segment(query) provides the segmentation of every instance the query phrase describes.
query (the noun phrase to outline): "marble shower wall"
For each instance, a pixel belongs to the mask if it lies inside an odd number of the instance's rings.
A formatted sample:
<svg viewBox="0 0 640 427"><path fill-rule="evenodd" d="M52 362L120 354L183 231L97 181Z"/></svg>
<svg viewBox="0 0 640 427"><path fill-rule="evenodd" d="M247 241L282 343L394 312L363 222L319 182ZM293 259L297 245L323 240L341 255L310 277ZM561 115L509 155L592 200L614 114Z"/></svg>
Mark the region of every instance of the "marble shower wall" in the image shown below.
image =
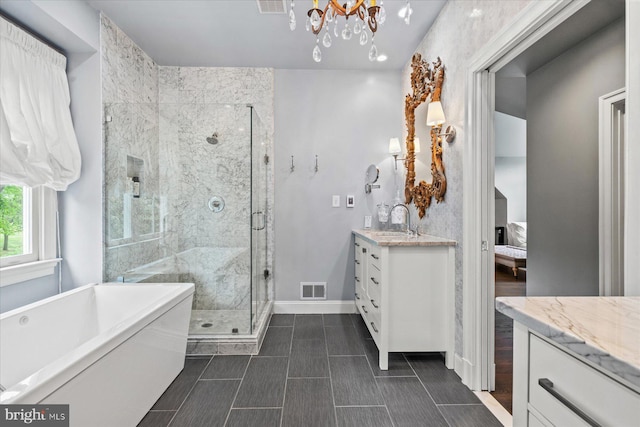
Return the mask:
<svg viewBox="0 0 640 427"><path fill-rule="evenodd" d="M161 230L160 215L158 117L158 65L123 32L105 16L101 14L102 95L103 99L103 140L105 164L104 186L105 207L104 230L105 258L104 279L112 281L131 268L157 260L160 256L160 234ZM140 178L140 198L133 198L131 179L134 175Z"/></svg>
<svg viewBox="0 0 640 427"><path fill-rule="evenodd" d="M465 98L466 78L469 62L476 52L532 1L529 0L471 0L447 2L437 19L416 50L424 59L433 62L439 55L445 67L445 75L441 99L448 124L455 125L458 134L452 144L443 144L443 161L446 168L447 184L447 192L442 203L432 203L425 216L420 222L420 226L428 233L452 239L458 242L456 249L456 325L455 352L462 355L462 271L463 225L463 157L466 140L465 133ZM416 130L422 141L428 141L428 129L424 124L426 120L426 104L416 109ZM429 158L425 158L422 168L416 167L417 174L416 181L423 179L430 183ZM411 57L403 71L404 93L410 93ZM422 152L429 153L425 143L422 143ZM417 218L415 208L412 217ZM406 128L403 136L406 137Z"/></svg>
<svg viewBox="0 0 640 427"><path fill-rule="evenodd" d="M181 259L186 267L172 273L196 281L197 295L193 302L196 309L249 309L251 284L250 271L251 157L251 112L246 104L251 104L260 120L254 123L255 151L273 158L273 69L160 67L103 14L101 18L102 86L104 111L105 205L105 280L115 280L128 271L141 271L161 260ZM261 177L267 193L260 198L267 204L267 268L272 270L273 238L272 204L273 198L273 171L270 163ZM227 204L222 212L213 214L206 203L214 195L221 196ZM139 176L141 181L141 198L132 198L130 176ZM212 145L205 139L218 132L219 143ZM268 295L273 298L271 278Z"/></svg>

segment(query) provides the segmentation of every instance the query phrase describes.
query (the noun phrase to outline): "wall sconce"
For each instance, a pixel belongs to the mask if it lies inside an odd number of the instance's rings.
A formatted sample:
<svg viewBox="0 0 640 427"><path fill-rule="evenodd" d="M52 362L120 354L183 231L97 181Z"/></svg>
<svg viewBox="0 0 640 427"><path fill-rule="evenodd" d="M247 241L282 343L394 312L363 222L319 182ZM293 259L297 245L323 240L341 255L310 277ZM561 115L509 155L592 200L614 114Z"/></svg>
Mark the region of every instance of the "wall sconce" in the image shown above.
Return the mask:
<svg viewBox="0 0 640 427"><path fill-rule="evenodd" d="M402 152L401 146L398 138L391 138L389 144L389 152L394 158L394 166L397 171L397 161L403 161L407 158L397 158ZM414 137L414 153L420 153L420 141L418 137Z"/></svg>
<svg viewBox="0 0 640 427"><path fill-rule="evenodd" d="M398 138L391 138L389 142L389 152L394 158L394 166L396 171L397 169L397 161L400 160L406 160L402 158L398 160L398 157L402 152L401 148L400 143Z"/></svg>
<svg viewBox="0 0 640 427"><path fill-rule="evenodd" d="M442 105L440 101L430 102L428 106L427 118L426 122L427 126L437 126L441 127L446 121ZM450 125L446 128L444 133L437 133L437 137L443 137L446 142L450 143L454 140L456 135L456 131L454 127Z"/></svg>

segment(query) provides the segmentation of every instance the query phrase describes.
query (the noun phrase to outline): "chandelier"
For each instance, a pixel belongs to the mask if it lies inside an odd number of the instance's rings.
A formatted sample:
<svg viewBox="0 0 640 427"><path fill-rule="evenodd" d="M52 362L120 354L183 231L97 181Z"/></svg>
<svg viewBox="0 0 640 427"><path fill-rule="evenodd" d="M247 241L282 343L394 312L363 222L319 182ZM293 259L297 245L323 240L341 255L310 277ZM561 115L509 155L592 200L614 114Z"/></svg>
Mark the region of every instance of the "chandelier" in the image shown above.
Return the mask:
<svg viewBox="0 0 640 427"><path fill-rule="evenodd" d="M315 62L322 62L322 53L320 47L320 33L325 30L322 40L322 45L328 49L332 44L331 31L336 39L341 37L344 41L352 39L354 34L358 36L360 45L365 46L371 39L371 45L368 56L370 61L378 60L378 52L374 39L379 25L383 25L386 19L386 13L382 0L347 0L341 5L338 0L327 0L327 4L323 9L319 9L319 0L313 0L313 7L307 12L306 29L316 35L316 43L312 55ZM291 0L289 16L289 24L291 31L295 30L297 24L294 11L295 1ZM407 25L409 25L412 11L408 0L400 13ZM344 17L344 25L340 24L340 17ZM352 17L353 28L351 27L349 18ZM368 31L371 33L369 37Z"/></svg>

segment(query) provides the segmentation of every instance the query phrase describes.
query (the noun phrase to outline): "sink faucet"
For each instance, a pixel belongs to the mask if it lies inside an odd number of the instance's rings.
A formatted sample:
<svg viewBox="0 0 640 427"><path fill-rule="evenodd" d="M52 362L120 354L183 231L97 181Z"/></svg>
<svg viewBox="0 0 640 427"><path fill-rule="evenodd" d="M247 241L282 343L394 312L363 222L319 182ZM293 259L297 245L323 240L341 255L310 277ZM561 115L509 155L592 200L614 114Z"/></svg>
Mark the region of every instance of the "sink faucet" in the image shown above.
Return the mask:
<svg viewBox="0 0 640 427"><path fill-rule="evenodd" d="M417 236L417 230L415 230L415 231L411 229L411 217L410 212L408 208L405 204L400 203L393 206L388 214L392 217L393 210L398 207L401 207L405 209L407 213L407 232L411 234L416 234Z"/></svg>

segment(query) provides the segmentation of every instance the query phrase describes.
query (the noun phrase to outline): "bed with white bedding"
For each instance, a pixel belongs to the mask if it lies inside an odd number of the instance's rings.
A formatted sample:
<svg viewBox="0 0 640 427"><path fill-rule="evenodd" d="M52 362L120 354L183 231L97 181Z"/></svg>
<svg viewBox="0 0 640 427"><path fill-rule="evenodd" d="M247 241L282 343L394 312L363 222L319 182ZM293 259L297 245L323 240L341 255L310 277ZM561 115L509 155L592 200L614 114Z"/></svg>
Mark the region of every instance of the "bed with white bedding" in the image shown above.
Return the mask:
<svg viewBox="0 0 640 427"><path fill-rule="evenodd" d="M504 265L511 268L516 278L519 269L526 269L527 251L526 246L526 239L527 231L526 222L515 222L507 224L507 231L508 245L495 245L495 261L496 265Z"/></svg>
<svg viewBox="0 0 640 427"><path fill-rule="evenodd" d="M495 263L498 265L504 265L512 269L515 277L517 277L518 269L526 268L526 261L527 253L526 249L508 245L495 245Z"/></svg>

